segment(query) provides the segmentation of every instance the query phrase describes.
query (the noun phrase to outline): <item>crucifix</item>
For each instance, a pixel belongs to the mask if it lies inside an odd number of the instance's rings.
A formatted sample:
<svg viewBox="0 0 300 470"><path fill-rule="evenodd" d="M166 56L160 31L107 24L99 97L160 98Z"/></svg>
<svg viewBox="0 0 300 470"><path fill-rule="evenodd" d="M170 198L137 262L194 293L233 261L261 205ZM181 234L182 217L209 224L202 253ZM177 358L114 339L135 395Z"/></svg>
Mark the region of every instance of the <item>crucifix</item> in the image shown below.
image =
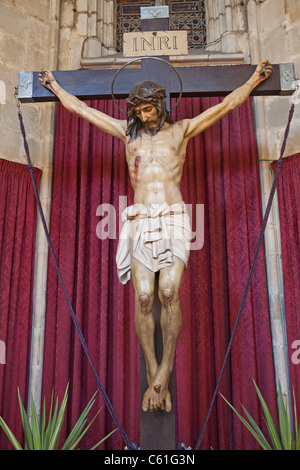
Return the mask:
<svg viewBox="0 0 300 470"><path fill-rule="evenodd" d="M121 139L125 143L130 176L135 195L135 203L124 211L125 243L119 243L117 258L119 279L125 283L132 276L136 295L136 329L143 351L141 373L141 449L175 449L175 423L172 374L176 342L181 327L181 318L178 290L188 257L190 236L190 228L187 214L179 189L185 152L188 140L204 130L243 102L251 94L259 95L292 94L293 68L289 65L276 65L272 68L267 60L256 66L246 65L238 66L204 67L177 67L183 83L183 94L191 96L226 96L223 102L197 117L175 124L169 113L170 96L178 94L180 90L175 74L166 74L166 64L141 59L141 69L129 68L123 71L123 81L119 80L115 85L116 94L121 97L127 96L128 113L127 121L119 121L89 108L80 100L108 98L111 94L110 85L115 75L115 69L69 71L52 73L47 71L21 73L19 83L19 98L21 102L53 101L59 99L68 110L87 120L101 129ZM142 30L155 32L168 30L168 16L160 18L142 20ZM168 40L156 42L159 48L168 47ZM170 236L171 226L180 226L179 232ZM148 40L153 50L155 42ZM284 74L286 79L284 86L281 78ZM178 46L174 39L173 46Z"/></svg>

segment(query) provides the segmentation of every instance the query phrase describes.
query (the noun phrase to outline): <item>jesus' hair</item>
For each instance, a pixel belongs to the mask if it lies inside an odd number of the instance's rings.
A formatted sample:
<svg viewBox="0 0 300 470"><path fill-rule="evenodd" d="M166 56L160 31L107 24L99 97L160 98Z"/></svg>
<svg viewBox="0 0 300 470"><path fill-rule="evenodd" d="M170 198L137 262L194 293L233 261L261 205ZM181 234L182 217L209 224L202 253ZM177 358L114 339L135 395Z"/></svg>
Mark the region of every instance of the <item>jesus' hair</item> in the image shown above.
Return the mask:
<svg viewBox="0 0 300 470"><path fill-rule="evenodd" d="M162 86L150 80L146 80L136 84L131 90L128 98L127 99L128 114L127 119L127 126L126 135L130 135L130 141L135 140L140 134L143 124L141 120L136 116L135 109L136 106L143 102L151 104L156 107L158 111L159 123L157 127L153 131L153 135L155 135L163 125L165 121L173 125L174 122L166 108L165 100L166 96L165 87Z"/></svg>

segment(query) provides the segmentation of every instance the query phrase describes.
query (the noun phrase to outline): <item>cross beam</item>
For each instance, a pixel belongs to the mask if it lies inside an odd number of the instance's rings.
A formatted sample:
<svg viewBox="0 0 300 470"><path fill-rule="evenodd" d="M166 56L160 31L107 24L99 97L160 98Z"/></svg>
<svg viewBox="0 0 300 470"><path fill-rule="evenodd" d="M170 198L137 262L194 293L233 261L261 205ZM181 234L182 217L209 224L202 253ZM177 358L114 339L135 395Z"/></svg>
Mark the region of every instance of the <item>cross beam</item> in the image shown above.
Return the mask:
<svg viewBox="0 0 300 470"><path fill-rule="evenodd" d="M203 66L188 66L176 67L183 83L183 96L225 96L247 81L254 71L256 65L245 65ZM81 99L106 99L111 98L111 83L118 69L112 68L107 69L64 71L55 71L54 75L59 84L70 93ZM294 67L292 63L273 65L273 72L270 77L255 88L252 93L253 96L280 95L290 95L294 93L293 83L295 79ZM19 72L18 97L20 102L24 103L57 101L57 97L41 85L38 78L39 72ZM119 98L125 98L134 84L148 77L144 75L142 68L130 67L124 69L115 80L114 93ZM178 78L175 72L171 70L169 74L171 96L179 93L180 89Z"/></svg>

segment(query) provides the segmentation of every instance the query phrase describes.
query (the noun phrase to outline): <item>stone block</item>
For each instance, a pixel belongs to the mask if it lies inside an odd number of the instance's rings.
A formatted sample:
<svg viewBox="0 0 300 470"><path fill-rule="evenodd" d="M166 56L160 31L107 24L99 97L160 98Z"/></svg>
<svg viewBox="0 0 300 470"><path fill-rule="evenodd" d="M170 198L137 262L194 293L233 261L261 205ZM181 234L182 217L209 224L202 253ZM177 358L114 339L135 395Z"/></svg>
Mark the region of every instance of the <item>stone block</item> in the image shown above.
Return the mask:
<svg viewBox="0 0 300 470"><path fill-rule="evenodd" d="M0 80L0 104L6 104L6 85L4 81L2 80Z"/></svg>
<svg viewBox="0 0 300 470"><path fill-rule="evenodd" d="M59 50L59 58L58 56L59 63L59 68L63 69L67 69L70 68L69 61L70 48L71 40L71 30L68 28L65 28L61 29L60 37Z"/></svg>
<svg viewBox="0 0 300 470"><path fill-rule="evenodd" d="M222 48L222 52L227 53L236 52L237 50L237 35L233 32L228 32L224 34L221 39Z"/></svg>
<svg viewBox="0 0 300 470"><path fill-rule="evenodd" d="M6 102L14 102L15 104L14 93L14 87L19 85L18 84L18 70L15 69L11 67L1 64L1 80L3 80L6 86Z"/></svg>
<svg viewBox="0 0 300 470"><path fill-rule="evenodd" d="M286 0L288 12L289 12L290 18L291 23L296 23L294 22L300 21L300 2L296 0Z"/></svg>
<svg viewBox="0 0 300 470"><path fill-rule="evenodd" d="M266 105L266 125L269 132L272 129L276 130L285 127L288 118L289 110L291 105L291 101L290 97L278 96L280 97L270 97Z"/></svg>
<svg viewBox="0 0 300 470"><path fill-rule="evenodd" d="M85 37L87 36L88 22L88 17L87 13L78 13L77 15L76 13L75 27L77 35L83 36Z"/></svg>
<svg viewBox="0 0 300 470"><path fill-rule="evenodd" d="M2 41L2 59L5 64L12 66L16 69L21 70L25 70L25 52L24 43L10 36L5 36Z"/></svg>
<svg viewBox="0 0 300 470"><path fill-rule="evenodd" d="M81 56L81 51L83 40L81 39L76 39L72 41L71 50L71 55L70 59L71 63L71 69L76 69L80 68Z"/></svg>
<svg viewBox="0 0 300 470"><path fill-rule="evenodd" d="M41 70L41 68L49 66L48 65L48 51L43 50L36 47L29 47L27 51L25 66L26 70L30 70L37 71Z"/></svg>
<svg viewBox="0 0 300 470"><path fill-rule="evenodd" d="M1 144L0 149L0 157L12 161L14 161L25 164L25 155L22 136L21 135L11 131L2 129L0 127L0 140ZM4 108L2 105L2 109Z"/></svg>
<svg viewBox="0 0 300 470"><path fill-rule="evenodd" d="M17 108L12 101L10 104L10 102L3 106L2 108L0 116L0 128L4 130L8 130L13 131L17 133L20 131L19 120L17 114Z"/></svg>
<svg viewBox="0 0 300 470"><path fill-rule="evenodd" d="M56 103L40 103L33 105L36 110L38 118L37 131L37 138L41 140L54 137L55 133L55 122L53 119L53 114L56 109Z"/></svg>
<svg viewBox="0 0 300 470"><path fill-rule="evenodd" d="M82 58L96 58L101 56L101 52L102 46L100 39L96 37L89 37L84 41L83 45L82 54Z"/></svg>
<svg viewBox="0 0 300 470"><path fill-rule="evenodd" d="M295 63L294 64L295 72L295 76L298 80L300 77L300 53L297 57L291 58L291 62Z"/></svg>
<svg viewBox="0 0 300 470"><path fill-rule="evenodd" d="M30 153L30 157L32 162L34 166L38 168L42 168L43 164L43 160L45 159L45 149L44 142L42 142L33 138L28 137L27 142L28 140L28 145Z"/></svg>
<svg viewBox="0 0 300 470"><path fill-rule="evenodd" d="M261 34L259 38L260 42L261 52L261 57L269 60L274 63L281 63L288 62L288 57L290 57L289 44L288 35L287 30L283 29L279 26L272 31L267 32Z"/></svg>
<svg viewBox="0 0 300 470"><path fill-rule="evenodd" d="M76 8L78 12L87 12L88 10L88 0L76 0Z"/></svg>
<svg viewBox="0 0 300 470"><path fill-rule="evenodd" d="M258 10L260 25L260 29L266 32L274 30L276 28L286 20L284 5L284 1L280 0L267 0L260 4L259 5L259 10Z"/></svg>
<svg viewBox="0 0 300 470"><path fill-rule="evenodd" d="M289 55L290 54L291 55L299 56L300 33L300 22L295 24L288 30Z"/></svg>
<svg viewBox="0 0 300 470"><path fill-rule="evenodd" d="M28 0L14 0L14 3L18 9L27 14L34 17L39 19L44 22L47 23L49 22L49 10L50 4L49 0L40 0L36 1Z"/></svg>
<svg viewBox="0 0 300 470"><path fill-rule="evenodd" d="M74 10L76 7L76 1L75 3L71 0L72 1L63 2L62 5L61 14L60 25L65 28L67 27L72 28L74 27L74 21L75 15Z"/></svg>
<svg viewBox="0 0 300 470"><path fill-rule="evenodd" d="M47 25L39 20L38 20L34 18L30 18L29 22L28 41L31 46L34 46L40 48L38 49L43 49L48 52L49 38L49 25Z"/></svg>
<svg viewBox="0 0 300 470"><path fill-rule="evenodd" d="M299 135L300 121L296 119L293 119L290 129L288 137L284 154L284 157L296 154L296 153L300 153L300 146ZM283 135L284 133L282 130L282 136L281 134L280 142L282 143L283 139Z"/></svg>
<svg viewBox="0 0 300 470"><path fill-rule="evenodd" d="M18 35L18 37L26 40L27 36L28 26L28 17L17 10L17 9L2 2L0 2L0 31L9 34L14 35L12 36Z"/></svg>
<svg viewBox="0 0 300 470"><path fill-rule="evenodd" d="M27 104L23 106L22 107L22 112L24 124L25 129L27 138L35 138L38 134L38 111L33 104ZM18 125L17 131L20 132L19 121L17 117L17 112L16 107L13 108L11 118L15 121L17 122L17 127ZM11 130L13 127L13 125L11 125Z"/></svg>

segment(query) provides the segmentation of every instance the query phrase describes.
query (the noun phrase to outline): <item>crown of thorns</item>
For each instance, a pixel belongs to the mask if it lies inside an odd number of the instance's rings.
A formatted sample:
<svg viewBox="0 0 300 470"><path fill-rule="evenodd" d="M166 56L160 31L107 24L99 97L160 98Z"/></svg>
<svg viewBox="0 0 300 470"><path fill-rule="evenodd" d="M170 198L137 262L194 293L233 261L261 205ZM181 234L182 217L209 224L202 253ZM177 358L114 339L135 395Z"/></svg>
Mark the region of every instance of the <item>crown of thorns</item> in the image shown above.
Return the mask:
<svg viewBox="0 0 300 470"><path fill-rule="evenodd" d="M159 85L154 82L150 81L143 81L134 86L131 91L126 101L128 107L132 107L136 106L142 102L150 103L157 107L159 101L166 98L166 94L165 87Z"/></svg>

